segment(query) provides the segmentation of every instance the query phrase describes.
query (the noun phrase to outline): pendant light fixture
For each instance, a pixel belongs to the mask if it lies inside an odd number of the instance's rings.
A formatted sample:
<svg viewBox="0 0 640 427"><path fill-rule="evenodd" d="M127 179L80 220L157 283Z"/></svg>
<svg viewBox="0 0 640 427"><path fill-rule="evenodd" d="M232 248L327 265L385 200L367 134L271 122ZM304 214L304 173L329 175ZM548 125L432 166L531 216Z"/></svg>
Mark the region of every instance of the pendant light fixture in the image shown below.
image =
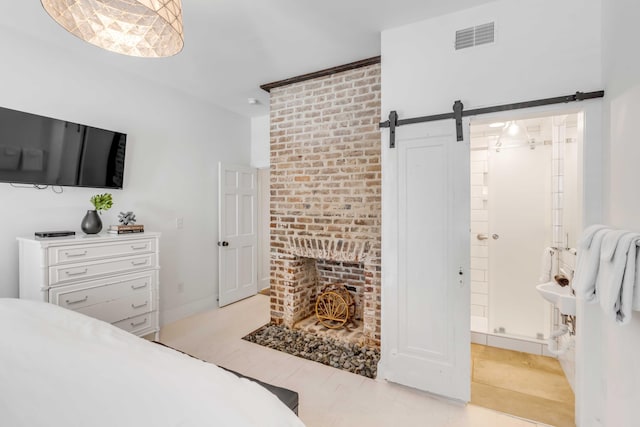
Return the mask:
<svg viewBox="0 0 640 427"><path fill-rule="evenodd" d="M179 53L183 47L183 34L181 0L41 0L43 7L51 17L70 33L90 43L107 50L126 55L141 57L167 57Z"/></svg>

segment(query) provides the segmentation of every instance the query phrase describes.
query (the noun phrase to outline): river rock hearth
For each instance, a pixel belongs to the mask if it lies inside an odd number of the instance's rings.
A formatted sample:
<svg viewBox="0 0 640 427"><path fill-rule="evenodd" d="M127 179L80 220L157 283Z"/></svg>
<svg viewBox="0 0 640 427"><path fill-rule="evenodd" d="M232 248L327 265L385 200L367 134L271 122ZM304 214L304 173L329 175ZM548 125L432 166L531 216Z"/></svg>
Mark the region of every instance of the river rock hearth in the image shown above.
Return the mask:
<svg viewBox="0 0 640 427"><path fill-rule="evenodd" d="M370 378L375 378L380 357L379 351L373 348L360 346L355 344L339 342L331 338L322 337L299 330L293 330L281 325L268 324L246 336L243 339L257 344L303 358L357 374Z"/></svg>

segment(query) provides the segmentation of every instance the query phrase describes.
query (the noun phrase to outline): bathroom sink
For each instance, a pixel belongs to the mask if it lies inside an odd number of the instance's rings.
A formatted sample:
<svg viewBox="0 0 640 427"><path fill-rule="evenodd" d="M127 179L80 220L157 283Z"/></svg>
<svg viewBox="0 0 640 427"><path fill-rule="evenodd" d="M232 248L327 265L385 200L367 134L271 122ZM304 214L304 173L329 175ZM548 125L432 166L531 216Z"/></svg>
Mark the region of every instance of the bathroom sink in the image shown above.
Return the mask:
<svg viewBox="0 0 640 427"><path fill-rule="evenodd" d="M552 303L557 307L562 314L569 315L576 315L576 301L575 296L571 294L571 290L569 286L562 287L553 281L535 286L537 290L543 298Z"/></svg>

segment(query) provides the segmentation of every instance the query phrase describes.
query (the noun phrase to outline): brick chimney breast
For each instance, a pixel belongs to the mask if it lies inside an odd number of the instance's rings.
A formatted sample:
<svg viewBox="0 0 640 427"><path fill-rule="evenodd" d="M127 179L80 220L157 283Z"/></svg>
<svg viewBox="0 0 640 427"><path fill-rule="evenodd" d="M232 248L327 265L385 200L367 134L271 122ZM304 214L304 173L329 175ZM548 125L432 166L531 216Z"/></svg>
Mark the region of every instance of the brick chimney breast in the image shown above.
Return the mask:
<svg viewBox="0 0 640 427"><path fill-rule="evenodd" d="M375 64L277 88L271 90L270 137L271 159L270 205L271 225L271 320L292 327L298 321L312 314L316 298L323 285L338 281L347 284L353 291L359 317L364 324L365 344L379 347L380 339L380 301L381 265L380 253L381 211L381 137L378 125L380 121L380 64Z"/></svg>

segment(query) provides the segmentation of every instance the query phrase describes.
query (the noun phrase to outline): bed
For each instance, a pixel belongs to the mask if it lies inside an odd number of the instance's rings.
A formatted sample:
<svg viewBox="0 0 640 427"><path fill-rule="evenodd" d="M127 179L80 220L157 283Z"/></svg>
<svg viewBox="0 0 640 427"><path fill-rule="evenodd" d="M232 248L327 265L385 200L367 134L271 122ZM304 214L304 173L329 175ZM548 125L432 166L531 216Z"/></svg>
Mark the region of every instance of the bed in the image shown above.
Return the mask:
<svg viewBox="0 0 640 427"><path fill-rule="evenodd" d="M48 303L16 299L0 299L0 425L13 427L66 426L117 427L210 426L303 426L301 420L273 394L255 382L239 377L219 367L135 336L106 323Z"/></svg>

